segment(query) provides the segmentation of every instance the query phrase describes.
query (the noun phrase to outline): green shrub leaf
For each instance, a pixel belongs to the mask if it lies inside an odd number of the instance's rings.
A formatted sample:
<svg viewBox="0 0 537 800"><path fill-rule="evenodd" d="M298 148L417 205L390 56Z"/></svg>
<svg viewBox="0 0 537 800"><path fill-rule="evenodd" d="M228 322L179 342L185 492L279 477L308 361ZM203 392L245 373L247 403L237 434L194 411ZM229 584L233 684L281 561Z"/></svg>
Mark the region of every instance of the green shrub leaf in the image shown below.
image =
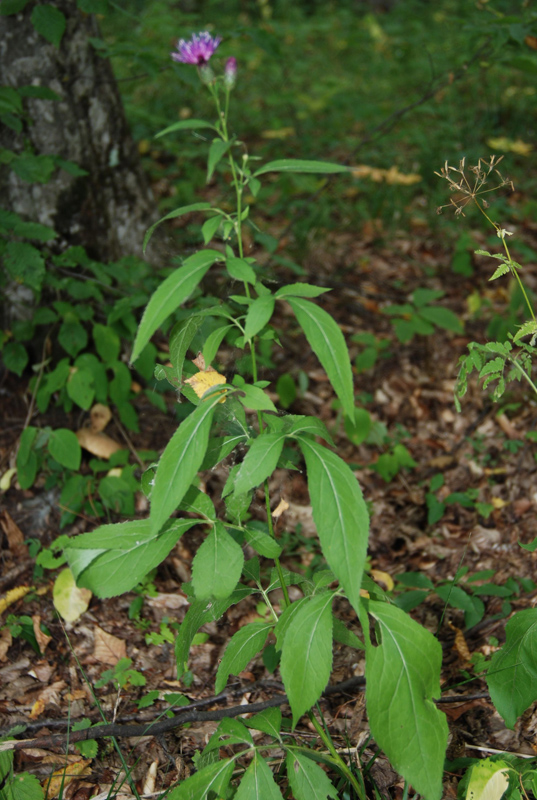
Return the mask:
<svg viewBox="0 0 537 800"><path fill-rule="evenodd" d="M264 759L256 751L253 759L243 776L238 789L234 796L234 800L282 800L282 795L275 782L270 768Z"/></svg>
<svg viewBox="0 0 537 800"><path fill-rule="evenodd" d="M160 459L155 477L151 500L150 520L152 533L156 534L174 510L178 507L193 481L203 461L207 448L214 411L221 398L220 393L217 397L211 396L201 402L179 427L168 443Z"/></svg>
<svg viewBox="0 0 537 800"><path fill-rule="evenodd" d="M173 132L187 130L194 130L208 128L216 130L212 124L203 120L195 119L187 119L176 122L155 134L155 139Z"/></svg>
<svg viewBox="0 0 537 800"><path fill-rule="evenodd" d="M64 14L57 8L49 4L36 5L32 11L31 20L35 30L56 47L58 48L60 44L66 28L66 19Z"/></svg>
<svg viewBox="0 0 537 800"><path fill-rule="evenodd" d="M167 529L156 536L151 534L150 520L137 520L121 523L104 525L91 532L74 537L70 541L64 552L78 585L89 589L100 598L113 597L132 590L148 573L163 561L184 532L196 524L196 520L172 520Z"/></svg>
<svg viewBox="0 0 537 800"><path fill-rule="evenodd" d="M252 175L255 177L270 172L308 173L321 174L329 174L346 172L350 172L350 167L333 163L312 160L290 159L280 159L268 163L264 165Z"/></svg>
<svg viewBox="0 0 537 800"><path fill-rule="evenodd" d="M493 655L486 678L491 697L496 708L504 720L507 727L513 729L517 719L537 698L537 609L531 608L518 611L506 624L506 641L504 646Z"/></svg>
<svg viewBox="0 0 537 800"><path fill-rule="evenodd" d="M288 751L286 759L287 772L292 791L296 800L326 800L330 798L338 800L338 793L322 768L300 751Z"/></svg>
<svg viewBox="0 0 537 800"><path fill-rule="evenodd" d="M318 533L324 555L330 567L342 585L353 607L358 610L360 602L360 589L366 555L369 529L369 517L360 487L349 466L339 457L316 442L305 438L297 437L306 462L314 520Z"/></svg>
<svg viewBox="0 0 537 800"><path fill-rule="evenodd" d="M245 324L245 337L247 340L251 339L264 328L271 318L274 310L275 302L274 296L270 295L264 295L255 299L248 309Z"/></svg>
<svg viewBox="0 0 537 800"><path fill-rule="evenodd" d="M81 447L75 434L71 430L65 429L57 429L51 433L49 440L48 447L51 456L62 466L74 471L79 469L81 461Z"/></svg>
<svg viewBox="0 0 537 800"><path fill-rule="evenodd" d="M238 494L242 494L259 485L275 470L284 446L285 436L279 433L263 433L254 440L247 453L241 465L234 484L234 491Z"/></svg>
<svg viewBox="0 0 537 800"><path fill-rule="evenodd" d="M346 416L353 420L354 412L354 395L352 371L348 350L342 332L333 318L322 308L307 300L289 296L288 301L312 349L318 358L343 406Z"/></svg>
<svg viewBox="0 0 537 800"><path fill-rule="evenodd" d="M215 686L215 691L218 695L224 688L230 674L237 675L244 670L250 661L260 652L264 645L270 630L275 626L271 623L261 621L248 624L239 629L231 638L224 653L217 672Z"/></svg>
<svg viewBox="0 0 537 800"><path fill-rule="evenodd" d="M321 595L305 598L306 602L302 603L288 624L283 643L280 670L293 715L293 727L297 724L300 718L319 698L329 680L332 663L332 617L331 608L333 593L326 592Z"/></svg>
<svg viewBox="0 0 537 800"><path fill-rule="evenodd" d="M197 599L203 600L213 597L220 599L225 598L233 592L240 578L244 562L244 555L241 547L230 535L221 522L217 522L198 550L192 564L192 583Z"/></svg>
<svg viewBox="0 0 537 800"><path fill-rule="evenodd" d="M366 702L371 731L378 745L385 752L394 768L413 786L414 790L429 800L440 800L442 793L442 778L448 731L445 715L433 704L433 699L440 696L440 674L442 655L441 646L432 634L401 610L388 603L369 601L368 610L377 622L377 646L369 641L368 630L363 629L366 640Z"/></svg>
<svg viewBox="0 0 537 800"><path fill-rule="evenodd" d="M234 759L226 760L222 759L203 768L182 782L169 792L167 796L168 800L206 800L209 796L214 797L223 796L226 788L231 778L235 764Z"/></svg>
<svg viewBox="0 0 537 800"><path fill-rule="evenodd" d="M221 258L221 254L216 250L205 249L184 260L183 265L171 274L159 287L151 297L144 312L136 337L131 358L131 363L135 361L148 342L150 338L160 325L166 320L168 316L186 300L215 261Z"/></svg>
<svg viewBox="0 0 537 800"><path fill-rule="evenodd" d="M212 208L211 204L207 202L199 202L180 207L178 207L161 218L156 222L146 231L143 242L143 251L144 253L154 231L159 225L168 220L176 218L196 211L211 210Z"/></svg>

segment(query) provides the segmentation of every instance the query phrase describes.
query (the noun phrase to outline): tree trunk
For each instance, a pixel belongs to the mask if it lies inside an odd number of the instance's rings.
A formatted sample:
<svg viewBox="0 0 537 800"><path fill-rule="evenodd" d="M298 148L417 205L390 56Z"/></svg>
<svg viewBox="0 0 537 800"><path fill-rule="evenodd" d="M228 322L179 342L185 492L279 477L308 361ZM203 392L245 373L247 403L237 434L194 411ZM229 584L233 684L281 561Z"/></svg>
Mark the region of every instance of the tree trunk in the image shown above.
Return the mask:
<svg viewBox="0 0 537 800"><path fill-rule="evenodd" d="M24 102L28 117L22 133L18 134L4 125L0 125L0 145L18 154L31 148L36 155L54 155L75 163L89 174L75 177L61 168L56 169L48 183L29 183L19 177L6 164L0 167L0 205L19 214L26 219L48 225L60 235L62 245L82 245L93 259L104 261L113 260L128 254L141 255L144 231L156 218L156 205L146 177L142 171L136 146L131 137L110 63L99 56L88 39L101 37L95 17L78 11L74 0L47 0L53 6L64 14L67 24L59 48L52 44L34 29L31 18L36 3L31 0L21 13L0 17L0 84L17 88L30 85L50 88L60 96L60 101L26 98Z"/></svg>

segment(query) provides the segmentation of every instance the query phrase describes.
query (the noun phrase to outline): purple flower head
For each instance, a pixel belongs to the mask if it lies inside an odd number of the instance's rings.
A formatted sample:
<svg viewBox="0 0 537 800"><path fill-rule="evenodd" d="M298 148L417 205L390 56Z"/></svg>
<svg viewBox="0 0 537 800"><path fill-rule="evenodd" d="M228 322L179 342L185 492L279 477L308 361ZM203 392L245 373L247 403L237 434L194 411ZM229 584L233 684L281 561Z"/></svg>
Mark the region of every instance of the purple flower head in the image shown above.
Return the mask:
<svg viewBox="0 0 537 800"><path fill-rule="evenodd" d="M235 57L229 57L225 65L224 77L224 81L226 86L231 89L235 85L237 72L237 62Z"/></svg>
<svg viewBox="0 0 537 800"><path fill-rule="evenodd" d="M213 37L206 31L197 34L193 34L190 40L180 39L177 45L177 52L173 52L171 56L174 60L183 63L201 66L208 63L208 62L222 41L221 37Z"/></svg>

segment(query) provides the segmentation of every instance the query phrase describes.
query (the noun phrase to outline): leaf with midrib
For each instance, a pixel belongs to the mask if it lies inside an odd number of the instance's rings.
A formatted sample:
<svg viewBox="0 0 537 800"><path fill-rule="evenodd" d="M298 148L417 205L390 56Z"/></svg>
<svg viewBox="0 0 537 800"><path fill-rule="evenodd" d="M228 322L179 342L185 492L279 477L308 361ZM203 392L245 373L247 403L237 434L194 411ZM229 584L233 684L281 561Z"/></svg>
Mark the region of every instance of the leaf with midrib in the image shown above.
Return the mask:
<svg viewBox="0 0 537 800"><path fill-rule="evenodd" d="M351 168L347 166L328 162L322 162L313 160L293 159L281 159L269 162L258 169L253 176L254 177L270 172L288 172L303 173L326 174L349 172Z"/></svg>
<svg viewBox="0 0 537 800"><path fill-rule="evenodd" d="M166 446L157 467L151 499L150 521L152 534L158 532L164 523L179 505L194 479L204 459L208 443L214 411L221 399L221 393L217 396L210 396L201 402L181 424Z"/></svg>
<svg viewBox="0 0 537 800"><path fill-rule="evenodd" d="M369 517L366 505L358 482L349 466L338 456L313 440L303 438L298 435L297 440L305 458L314 520L324 555L330 567L342 585L350 602L357 612L360 604L360 592L362 576L365 564L369 531Z"/></svg>
<svg viewBox="0 0 537 800"><path fill-rule="evenodd" d="M343 409L347 417L352 420L354 416L354 394L352 370L348 351L343 334L334 319L321 307L306 299L294 297L286 297L309 344L319 360L328 377L333 388L342 403Z"/></svg>
<svg viewBox="0 0 537 800"><path fill-rule="evenodd" d="M197 599L203 600L212 598L223 599L233 592L240 578L244 562L244 555L241 547L229 534L222 523L217 521L211 531L197 551L192 564L192 583Z"/></svg>
<svg viewBox="0 0 537 800"><path fill-rule="evenodd" d="M242 627L231 638L226 648L218 669L215 684L215 691L218 695L225 687L229 674L238 675L243 671L249 663L262 649L270 630L274 627L272 623L261 621L247 624Z"/></svg>
<svg viewBox="0 0 537 800"><path fill-rule="evenodd" d="M513 729L517 719L537 698L537 608L519 610L506 624L506 641L503 647L493 655L486 678L492 701L504 720L507 727Z"/></svg>
<svg viewBox="0 0 537 800"><path fill-rule="evenodd" d="M279 433L261 433L253 442L246 455L235 480L234 491L238 494L242 494L259 485L275 470L284 446L285 436Z"/></svg>
<svg viewBox="0 0 537 800"><path fill-rule="evenodd" d="M436 638L399 608L384 602L368 601L368 611L378 623L377 646L371 644L368 627L363 626L366 643L366 704L372 734L377 744L386 754L394 768L413 786L414 790L429 800L440 800L442 793L442 779L448 731L445 715L435 707L433 699L440 696L440 676L442 649Z"/></svg>
<svg viewBox="0 0 537 800"><path fill-rule="evenodd" d="M211 249L207 249L198 252L186 259L181 267L174 271L158 288L148 302L138 329L131 357L131 364L136 360L153 334L172 312L176 310L190 295L213 263L222 257L219 252Z"/></svg>

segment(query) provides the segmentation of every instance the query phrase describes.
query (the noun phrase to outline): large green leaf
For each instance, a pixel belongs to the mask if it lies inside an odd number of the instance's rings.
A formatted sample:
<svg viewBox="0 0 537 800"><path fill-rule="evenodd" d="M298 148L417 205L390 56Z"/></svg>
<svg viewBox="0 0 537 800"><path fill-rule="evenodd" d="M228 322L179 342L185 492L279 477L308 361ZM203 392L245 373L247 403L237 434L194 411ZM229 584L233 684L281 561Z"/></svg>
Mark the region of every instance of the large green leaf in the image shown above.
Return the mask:
<svg viewBox="0 0 537 800"><path fill-rule="evenodd" d="M280 670L293 715L293 727L297 724L300 718L319 698L329 681L332 663L332 618L331 607L333 594L328 592L308 599L301 606L288 625L283 643Z"/></svg>
<svg viewBox="0 0 537 800"><path fill-rule="evenodd" d="M186 300L215 261L222 257L219 252L211 249L207 249L198 252L186 259L181 267L174 271L157 289L148 302L138 329L131 358L131 363L135 361L142 351L157 328L166 320L168 316Z"/></svg>
<svg viewBox="0 0 537 800"><path fill-rule="evenodd" d="M75 433L68 429L61 428L53 431L50 436L48 446L50 455L61 465L70 470L78 470L81 462L81 448Z"/></svg>
<svg viewBox="0 0 537 800"><path fill-rule="evenodd" d="M338 800L338 793L322 768L300 751L288 751L286 760L287 772L292 791L296 800L326 800L330 798Z"/></svg>
<svg viewBox="0 0 537 800"><path fill-rule="evenodd" d="M245 669L248 664L260 651L265 643L269 631L274 627L272 623L262 621L246 624L234 634L228 643L218 669L215 684L216 695L222 691L230 674L237 675Z"/></svg>
<svg viewBox="0 0 537 800"><path fill-rule="evenodd" d="M352 371L348 350L342 333L336 322L325 310L308 300L289 296L286 300L291 306L300 325L312 349L318 358L326 373L334 390L341 401L345 413L352 421L354 414L354 395Z"/></svg>
<svg viewBox="0 0 537 800"><path fill-rule="evenodd" d="M155 229L162 223L168 220L176 218L195 211L211 210L212 208L211 204L207 202L200 202L177 208L165 215L156 222L146 231L143 242L143 251L144 253L151 237Z"/></svg>
<svg viewBox="0 0 537 800"><path fill-rule="evenodd" d="M172 521L167 529L156 536L152 535L149 520L137 520L121 523L104 525L91 532L71 538L64 552L79 587L89 589L99 597L112 597L132 590L149 572L163 561L184 532L196 524L196 520L181 519Z"/></svg>
<svg viewBox="0 0 537 800"><path fill-rule="evenodd" d="M240 578L244 562L244 555L241 547L230 535L221 522L217 522L198 550L192 564L192 582L197 599L203 600L212 598L223 599L232 593Z"/></svg>
<svg viewBox="0 0 537 800"><path fill-rule="evenodd" d="M205 800L210 796L211 798L223 796L226 788L231 778L235 763L233 759L227 760L220 760L203 768L179 784L167 794L168 800Z"/></svg>
<svg viewBox="0 0 537 800"><path fill-rule="evenodd" d="M394 768L413 786L414 790L429 800L440 800L442 793L442 778L448 733L448 728L445 715L435 707L433 699L440 696L440 675L442 656L441 646L434 636L400 609L387 603L370 601L367 608L377 623L377 645L370 642L368 628L364 624L364 634L366 641L366 696L367 710L371 731L378 745L386 754Z"/></svg>
<svg viewBox="0 0 537 800"><path fill-rule="evenodd" d="M517 719L537 698L537 608L520 610L506 624L506 641L503 647L493 655L486 678L492 701L508 727L512 729Z"/></svg>
<svg viewBox="0 0 537 800"><path fill-rule="evenodd" d="M360 592L362 576L365 563L369 528L369 517L364 499L358 482L348 465L338 456L314 441L297 436L298 441L305 458L314 520L325 557L330 567L344 588L350 602L357 611L360 603Z"/></svg>
<svg viewBox="0 0 537 800"><path fill-rule="evenodd" d="M304 173L327 174L349 172L351 167L333 163L312 160L292 159L280 159L268 163L264 165L254 173L254 177L270 172L285 172Z"/></svg>
<svg viewBox="0 0 537 800"><path fill-rule="evenodd" d="M207 448L214 411L221 399L221 393L217 397L213 395L202 401L188 417L184 420L168 443L160 459L155 477L151 500L150 520L152 534L157 533L171 514L178 506L188 490L204 459Z"/></svg>
<svg viewBox="0 0 537 800"><path fill-rule="evenodd" d="M282 795L275 782L270 768L264 759L256 751L253 759L243 776L238 789L234 796L234 800L282 800Z"/></svg>
<svg viewBox="0 0 537 800"><path fill-rule="evenodd" d="M234 483L234 491L238 494L242 494L259 485L275 470L284 446L285 436L279 433L262 433L252 443L242 463Z"/></svg>

